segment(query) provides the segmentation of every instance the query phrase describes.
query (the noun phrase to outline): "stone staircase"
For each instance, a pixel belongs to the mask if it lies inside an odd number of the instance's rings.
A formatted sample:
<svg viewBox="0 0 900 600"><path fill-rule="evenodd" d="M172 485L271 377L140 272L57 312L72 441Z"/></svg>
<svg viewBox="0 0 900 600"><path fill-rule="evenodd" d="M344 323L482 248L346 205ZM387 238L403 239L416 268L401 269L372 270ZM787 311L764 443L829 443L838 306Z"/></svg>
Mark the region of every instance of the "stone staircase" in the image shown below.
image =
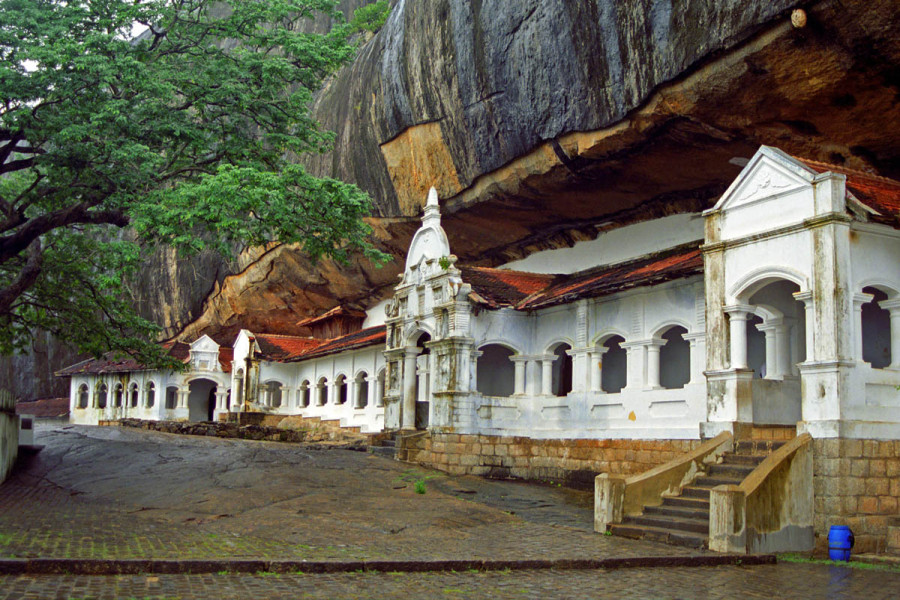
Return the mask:
<svg viewBox="0 0 900 600"><path fill-rule="evenodd" d="M386 458L395 459L397 454L397 446L396 439L391 438L389 439L379 439L374 441L369 444L368 449L368 453Z"/></svg>
<svg viewBox="0 0 900 600"><path fill-rule="evenodd" d="M748 475L771 453L786 443L797 431L793 428L755 428L750 439L737 441L734 450L723 454L721 462L710 466L706 473L698 475L690 485L684 487L680 495L672 497L664 497L660 506L644 506L641 516L624 516L622 523L610 524L609 531L614 535L635 539L641 539L697 548L708 548L709 525L710 489L723 484L737 485Z"/></svg>

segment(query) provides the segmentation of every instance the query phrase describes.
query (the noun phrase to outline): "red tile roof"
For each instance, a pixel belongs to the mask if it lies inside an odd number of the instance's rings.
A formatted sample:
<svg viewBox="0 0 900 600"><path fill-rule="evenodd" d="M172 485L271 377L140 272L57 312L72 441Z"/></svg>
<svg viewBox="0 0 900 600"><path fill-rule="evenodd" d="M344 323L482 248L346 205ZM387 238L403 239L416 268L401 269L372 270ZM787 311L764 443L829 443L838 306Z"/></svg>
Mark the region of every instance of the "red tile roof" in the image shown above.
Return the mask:
<svg viewBox="0 0 900 600"><path fill-rule="evenodd" d="M261 357L267 360L278 362L287 362L297 358L328 341L315 338L272 334L256 334L255 339L260 349Z"/></svg>
<svg viewBox="0 0 900 600"><path fill-rule="evenodd" d="M857 200L877 213L870 217L872 221L880 222L900 228L900 182L884 177L836 165L806 159L798 158L805 165L820 173L831 171L847 176L847 189Z"/></svg>
<svg viewBox="0 0 900 600"><path fill-rule="evenodd" d="M598 297L634 288L658 284L666 281L693 276L703 272L703 262L698 243L692 243L619 264L596 268L565 276L561 276L551 285L517 304L516 308L520 310L529 310L567 303L583 298Z"/></svg>
<svg viewBox="0 0 900 600"><path fill-rule="evenodd" d="M54 374L59 377L68 377L80 374L100 374L121 373L154 370L129 357L114 359L110 353L98 359L88 359L65 368ZM161 344L172 358L185 362L190 361L190 344L179 341L172 341ZM230 372L233 359L233 348L226 346L220 346L218 356L219 364L224 372Z"/></svg>
<svg viewBox="0 0 900 600"><path fill-rule="evenodd" d="M338 353L346 351L385 343L386 339L386 327L382 325L364 329L350 334L329 340L325 340L323 344L287 362L296 362L309 359Z"/></svg>
<svg viewBox="0 0 900 600"><path fill-rule="evenodd" d="M41 418L55 418L68 416L69 412L69 398L65 397L63 398L45 398L28 401L20 401L15 405L16 413L21 415L26 414Z"/></svg>
<svg viewBox="0 0 900 600"><path fill-rule="evenodd" d="M502 269L462 266L460 269L463 281L472 286L475 301L496 308L514 306L529 296L547 287L556 279L557 275L531 273Z"/></svg>

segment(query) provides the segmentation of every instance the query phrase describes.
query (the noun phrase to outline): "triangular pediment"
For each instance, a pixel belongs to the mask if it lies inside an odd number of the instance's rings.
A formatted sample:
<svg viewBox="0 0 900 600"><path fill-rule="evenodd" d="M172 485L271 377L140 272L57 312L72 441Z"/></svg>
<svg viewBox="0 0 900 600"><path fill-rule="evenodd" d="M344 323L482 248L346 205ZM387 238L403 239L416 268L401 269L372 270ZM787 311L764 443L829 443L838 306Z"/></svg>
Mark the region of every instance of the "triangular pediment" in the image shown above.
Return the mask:
<svg viewBox="0 0 900 600"><path fill-rule="evenodd" d="M211 338L207 335L203 335L191 344L191 352L217 352L220 346Z"/></svg>
<svg viewBox="0 0 900 600"><path fill-rule="evenodd" d="M724 211L746 205L752 204L765 199L784 195L810 186L817 175L815 171L779 149L763 145L748 163L719 200L713 210Z"/></svg>

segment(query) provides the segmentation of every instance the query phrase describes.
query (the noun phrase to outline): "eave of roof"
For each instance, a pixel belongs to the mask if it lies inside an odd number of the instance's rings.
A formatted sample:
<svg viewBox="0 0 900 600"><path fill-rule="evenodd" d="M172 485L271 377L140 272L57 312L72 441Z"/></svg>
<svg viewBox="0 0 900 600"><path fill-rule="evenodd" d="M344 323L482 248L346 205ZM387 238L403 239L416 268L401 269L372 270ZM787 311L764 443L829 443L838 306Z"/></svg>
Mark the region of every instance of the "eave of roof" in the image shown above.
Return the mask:
<svg viewBox="0 0 900 600"><path fill-rule="evenodd" d="M286 362L297 362L370 346L385 343L386 339L386 329L383 325L368 328L343 336L329 340L312 350Z"/></svg>
<svg viewBox="0 0 900 600"><path fill-rule="evenodd" d="M841 166L803 158L795 157L806 166L819 173L832 172L847 176L846 189L859 202L873 211L869 216L870 220L900 228L900 182L889 178Z"/></svg>

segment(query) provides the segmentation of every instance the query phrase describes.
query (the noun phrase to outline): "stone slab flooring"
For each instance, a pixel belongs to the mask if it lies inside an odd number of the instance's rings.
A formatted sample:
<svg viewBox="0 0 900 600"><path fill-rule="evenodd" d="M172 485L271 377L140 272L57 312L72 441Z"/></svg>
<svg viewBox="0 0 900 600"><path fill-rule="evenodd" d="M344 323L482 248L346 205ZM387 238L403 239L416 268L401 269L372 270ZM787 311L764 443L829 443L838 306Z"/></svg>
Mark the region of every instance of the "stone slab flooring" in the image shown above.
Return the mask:
<svg viewBox="0 0 900 600"><path fill-rule="evenodd" d="M474 477L454 477L360 452L298 445L173 435L128 428L67 426L38 428L36 440L45 450L21 463L11 478L0 487L0 558L241 558L331 560L440 560L463 559L522 560L690 555L698 551L604 536L592 533L592 495L555 486L492 481ZM416 482L424 483L425 494L416 494Z"/></svg>
<svg viewBox="0 0 900 600"><path fill-rule="evenodd" d="M0 577L0 600L16 600L27 598L84 600L125 599L129 598L179 600L201 599L242 600L248 598L286 599L402 598L446 600L477 599L615 598L619 600L656 598L665 599L731 599L735 598L846 599L894 600L900 587L900 574L857 570L840 567L783 563L771 566L632 569L605 571L517 571L486 573L408 573L307 575L303 574L112 576L38 576Z"/></svg>

